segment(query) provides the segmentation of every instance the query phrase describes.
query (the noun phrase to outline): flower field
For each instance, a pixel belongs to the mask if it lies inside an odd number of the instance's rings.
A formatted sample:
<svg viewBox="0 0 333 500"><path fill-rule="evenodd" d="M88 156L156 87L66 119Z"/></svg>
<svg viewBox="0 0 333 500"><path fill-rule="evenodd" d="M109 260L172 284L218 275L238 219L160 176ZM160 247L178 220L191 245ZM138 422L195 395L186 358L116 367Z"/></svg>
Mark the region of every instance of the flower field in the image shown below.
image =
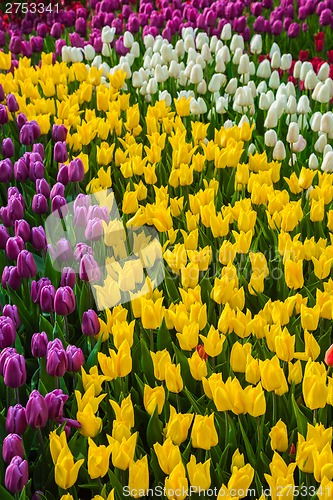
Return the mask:
<svg viewBox="0 0 333 500"><path fill-rule="evenodd" d="M333 404L333 142L333 1L167 0L91 0L87 2L4 3L0 7L0 274L0 497L4 500L120 500L124 498L291 500L297 498L331 500L333 496L332 408Z"/></svg>

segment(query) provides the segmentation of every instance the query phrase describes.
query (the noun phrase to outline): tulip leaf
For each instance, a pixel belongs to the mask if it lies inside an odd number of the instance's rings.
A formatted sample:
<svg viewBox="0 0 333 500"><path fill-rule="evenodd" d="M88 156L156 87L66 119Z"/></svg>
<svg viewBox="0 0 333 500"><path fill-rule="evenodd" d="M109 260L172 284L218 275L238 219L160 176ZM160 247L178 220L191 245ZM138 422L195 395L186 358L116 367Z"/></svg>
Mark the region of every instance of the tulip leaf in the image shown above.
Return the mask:
<svg viewBox="0 0 333 500"><path fill-rule="evenodd" d="M296 402L294 395L292 393L291 398L293 411L296 419L298 432L299 431L305 438L307 427L307 423L308 423L307 419L303 413L301 411Z"/></svg>
<svg viewBox="0 0 333 500"><path fill-rule="evenodd" d="M14 498L4 487L0 485L0 496L2 500L14 500Z"/></svg>
<svg viewBox="0 0 333 500"><path fill-rule="evenodd" d="M188 359L184 354L184 352L179 349L178 348L173 342L172 345L176 358L177 364L179 363L181 367L181 375L183 380L184 386L185 386L192 392L194 392L195 385L195 381L192 376L190 372L189 364L188 363Z"/></svg>
<svg viewBox="0 0 333 500"><path fill-rule="evenodd" d="M172 349L172 342L170 332L166 325L166 324L164 317L160 326L157 331L157 337L156 342L158 350L168 349L170 352Z"/></svg>
<svg viewBox="0 0 333 500"><path fill-rule="evenodd" d="M111 487L114 488L115 488L116 492L119 494L120 498L123 498L123 487L121 483L117 477L114 472L112 472L109 468L108 473L108 474L110 481Z"/></svg>
<svg viewBox="0 0 333 500"><path fill-rule="evenodd" d="M165 271L165 277L164 281L167 293L167 295L169 298L170 302L177 302L179 299L179 295L178 290L175 284L175 281L171 276L167 269Z"/></svg>
<svg viewBox="0 0 333 500"><path fill-rule="evenodd" d="M256 465L256 461L254 452L250 442L242 424L241 420L241 416L239 416L238 421L243 439L244 441L246 452L250 463L255 469Z"/></svg>
<svg viewBox="0 0 333 500"><path fill-rule="evenodd" d="M86 287L91 285L84 283L83 284L80 295L78 307L79 316L80 322L82 319L83 313L89 309L89 293Z"/></svg>
<svg viewBox="0 0 333 500"><path fill-rule="evenodd" d="M49 252L48 251L45 258L44 271L44 276L49 278L55 286L59 281L60 273L53 267L51 259Z"/></svg>
<svg viewBox="0 0 333 500"><path fill-rule="evenodd" d="M162 445L163 437L162 433L163 427L163 423L159 420L158 415L158 406L156 406L154 411L149 420L147 427L147 441L150 448L153 448L153 445L157 442L161 443Z"/></svg>
<svg viewBox="0 0 333 500"><path fill-rule="evenodd" d="M39 318L39 330L40 332L44 331L47 335L49 340L52 340L53 330L54 327L52 325L43 315L40 315Z"/></svg>
<svg viewBox="0 0 333 500"><path fill-rule="evenodd" d="M98 340L91 352L84 366L84 370L85 369L87 373L93 366L97 365L98 353L99 352L102 341L103 336L101 335Z"/></svg>
<svg viewBox="0 0 333 500"><path fill-rule="evenodd" d="M19 311L19 315L24 325L26 332L32 335L38 328L37 324L34 323L34 319L35 319L28 310L24 302L17 293L16 291L12 290L10 290L10 294L12 301L17 307ZM25 298L25 300L29 301L29 298Z"/></svg>
<svg viewBox="0 0 333 500"><path fill-rule="evenodd" d="M154 387L155 383L154 370L152 359L146 343L142 337L141 337L140 341L141 349L141 363L143 371L143 373L147 380L149 385L153 387Z"/></svg>

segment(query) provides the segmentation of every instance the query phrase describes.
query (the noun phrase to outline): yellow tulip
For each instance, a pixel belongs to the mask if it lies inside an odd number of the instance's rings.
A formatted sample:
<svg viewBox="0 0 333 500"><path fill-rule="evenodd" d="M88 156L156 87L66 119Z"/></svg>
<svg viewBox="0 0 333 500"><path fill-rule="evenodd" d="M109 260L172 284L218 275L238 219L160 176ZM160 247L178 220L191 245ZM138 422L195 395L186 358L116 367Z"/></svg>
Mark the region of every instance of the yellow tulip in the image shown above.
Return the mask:
<svg viewBox="0 0 333 500"><path fill-rule="evenodd" d="M89 436L88 441L88 473L91 479L95 479L99 477L103 477L107 474L109 467L109 463L111 451L111 445L107 446L103 445L97 446Z"/></svg>
<svg viewBox="0 0 333 500"><path fill-rule="evenodd" d="M161 414L165 401L165 391L163 386L159 386L152 388L145 384L144 389L143 402L144 400L144 406L147 412L151 415L153 414L157 405L158 410L158 414Z"/></svg>
<svg viewBox="0 0 333 500"><path fill-rule="evenodd" d="M60 453L57 459L55 466L55 481L58 486L63 489L66 490L70 488L74 485L77 480L79 470L84 461L84 459L79 460L74 463L74 459L72 454L68 448L64 447Z"/></svg>
<svg viewBox="0 0 333 500"><path fill-rule="evenodd" d="M164 430L166 438L171 438L172 442L178 446L184 442L187 438L188 432L193 419L194 415L190 413L187 414L177 413L175 408L172 406L170 406L170 415L169 420Z"/></svg>
<svg viewBox="0 0 333 500"><path fill-rule="evenodd" d="M181 454L178 445L173 444L171 439L167 438L163 445L156 443L153 446L155 452L161 469L162 469L165 474L169 475L172 471L177 465L179 463L181 463Z"/></svg>
<svg viewBox="0 0 333 500"><path fill-rule="evenodd" d="M132 461L129 465L129 470L128 491L131 497L138 498L146 496L149 485L149 478L148 459L146 454L142 459L136 461ZM126 488L125 486L124 493L126 493Z"/></svg>
<svg viewBox="0 0 333 500"><path fill-rule="evenodd" d="M192 446L195 448L199 448L209 450L213 447L217 445L218 441L218 437L216 429L214 423L214 413L212 413L208 416L203 416L196 414L194 420L191 436L192 442Z"/></svg>
<svg viewBox="0 0 333 500"><path fill-rule="evenodd" d="M201 462L197 463L195 455L191 455L190 460L187 464L187 468L189 480L191 487L191 491L200 493L203 490L207 490L210 486L211 482L210 469L210 465L211 459L208 459L206 462L202 463Z"/></svg>
<svg viewBox="0 0 333 500"><path fill-rule="evenodd" d="M276 424L275 426L271 428L269 435L271 442L271 447L273 451L285 452L288 448L288 440L287 427L285 423L280 419Z"/></svg>

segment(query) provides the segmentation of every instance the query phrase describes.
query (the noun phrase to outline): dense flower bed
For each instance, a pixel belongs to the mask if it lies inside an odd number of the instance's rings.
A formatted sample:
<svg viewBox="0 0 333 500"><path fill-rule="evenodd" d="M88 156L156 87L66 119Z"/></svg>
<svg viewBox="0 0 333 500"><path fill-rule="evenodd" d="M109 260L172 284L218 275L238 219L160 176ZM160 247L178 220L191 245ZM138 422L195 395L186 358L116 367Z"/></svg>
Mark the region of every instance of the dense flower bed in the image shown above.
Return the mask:
<svg viewBox="0 0 333 500"><path fill-rule="evenodd" d="M332 2L232 2L180 1L132 2L105 0L84 6L78 3L50 2L39 14L4 5L0 27L0 104L1 145L0 176L0 259L2 276L0 330L0 488L1 498L69 500L159 497L174 500L197 498L330 499L333 493L332 406L333 233L333 91Z"/></svg>

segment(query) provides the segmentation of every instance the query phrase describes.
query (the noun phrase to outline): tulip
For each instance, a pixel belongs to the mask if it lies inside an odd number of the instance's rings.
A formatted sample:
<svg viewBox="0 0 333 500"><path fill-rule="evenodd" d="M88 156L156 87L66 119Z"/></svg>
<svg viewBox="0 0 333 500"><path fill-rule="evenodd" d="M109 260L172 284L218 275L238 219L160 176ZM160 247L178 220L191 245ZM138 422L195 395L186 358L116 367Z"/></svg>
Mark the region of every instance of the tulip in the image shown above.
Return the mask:
<svg viewBox="0 0 333 500"><path fill-rule="evenodd" d="M70 488L74 485L77 480L79 470L84 461L84 459L79 460L74 463L74 459L72 454L67 446L62 448L55 465L55 481L58 486L63 489L66 490Z"/></svg>
<svg viewBox="0 0 333 500"><path fill-rule="evenodd" d="M35 333L32 335L31 342L31 352L34 357L44 357L46 356L48 341L49 343L48 338L46 333L45 332L41 332L39 333Z"/></svg>
<svg viewBox="0 0 333 500"><path fill-rule="evenodd" d="M4 461L8 464L10 463L13 457L18 456L22 458L24 457L24 452L22 442L22 438L18 434L12 433L6 436L3 442L2 450L2 454Z"/></svg>
<svg viewBox="0 0 333 500"><path fill-rule="evenodd" d="M54 161L59 163L63 163L68 160L68 154L65 141L57 141L54 147Z"/></svg>
<svg viewBox="0 0 333 500"><path fill-rule="evenodd" d="M92 255L87 254L82 257L80 263L79 276L81 280L86 281L93 283L98 282L101 276L100 270L98 264Z"/></svg>
<svg viewBox="0 0 333 500"><path fill-rule="evenodd" d="M23 219L19 220L15 220L14 226L15 232L15 236L21 237L24 242L25 242L29 241L30 237L30 226L28 222Z"/></svg>
<svg viewBox="0 0 333 500"><path fill-rule="evenodd" d="M101 477L103 477L107 474L109 467L110 456L112 449L111 445L107 446L103 445L97 446L89 436L88 441L88 473L91 479L95 479Z"/></svg>
<svg viewBox="0 0 333 500"><path fill-rule="evenodd" d="M25 145L30 145L34 143L35 139L34 131L32 125L28 122L24 124L20 130L19 137L20 142Z"/></svg>
<svg viewBox="0 0 333 500"><path fill-rule="evenodd" d="M179 446L173 444L169 437L163 444L155 443L153 447L157 457L160 467L165 474L169 475L172 471L177 465L179 463L181 463L181 456Z"/></svg>
<svg viewBox="0 0 333 500"><path fill-rule="evenodd" d="M35 276L37 272L37 268L33 255L27 250L21 250L17 258L17 265L18 273L21 278L30 278Z"/></svg>
<svg viewBox="0 0 333 500"><path fill-rule="evenodd" d="M50 194L50 186L48 182L47 182L45 178L40 178L42 179L36 179L36 193L44 195L47 198L49 198Z"/></svg>
<svg viewBox="0 0 333 500"><path fill-rule="evenodd" d="M218 442L218 437L214 423L214 413L212 413L208 416L195 415L191 436L192 442L192 446L195 448L199 448L203 449L208 450L212 447L216 446Z"/></svg>
<svg viewBox="0 0 333 500"><path fill-rule="evenodd" d="M33 227L31 230L31 234L30 239L32 244L35 249L35 250L39 251L46 250L47 248L47 241L45 233L43 226L39 226L37 227Z"/></svg>
<svg viewBox="0 0 333 500"><path fill-rule="evenodd" d="M68 362L68 371L72 372L76 372L80 371L85 361L84 355L81 349L73 345L69 345L66 349L66 354Z"/></svg>
<svg viewBox="0 0 333 500"><path fill-rule="evenodd" d="M7 123L8 121L8 115L7 108L2 104L0 104L0 125L3 125Z"/></svg>
<svg viewBox="0 0 333 500"><path fill-rule="evenodd" d="M17 102L16 98L14 94L8 94L6 99L8 110L12 113L14 113L18 111L19 110L19 106Z"/></svg>
<svg viewBox="0 0 333 500"><path fill-rule="evenodd" d="M184 466L181 461L172 471L169 476L165 480L165 487L167 498L171 500L175 497L175 492L177 492L177 500L183 500L187 497L188 485L188 480L187 480Z"/></svg>
<svg viewBox="0 0 333 500"><path fill-rule="evenodd" d="M86 229L85 230L85 239L93 241L97 241L101 239L104 233L103 224L102 225L102 220L96 217L95 218L88 220Z"/></svg>
<svg viewBox="0 0 333 500"><path fill-rule="evenodd" d="M17 354L17 352L15 348L14 348L7 347L3 349L0 354L0 375L4 376L3 375L3 370L4 364L7 358L12 355Z"/></svg>
<svg viewBox="0 0 333 500"><path fill-rule="evenodd" d="M6 158L11 158L13 155L14 157L14 146L13 142L11 138L4 138L2 142L2 156Z"/></svg>
<svg viewBox="0 0 333 500"><path fill-rule="evenodd" d="M33 390L30 394L26 407L26 414L27 422L33 429L42 428L46 425L48 418L48 408L44 397L40 394L38 390Z"/></svg>
<svg viewBox="0 0 333 500"><path fill-rule="evenodd" d="M7 357L5 361L3 366L4 384L9 387L17 389L25 383L27 378L25 360L24 356L18 354L14 354Z"/></svg>
<svg viewBox="0 0 333 500"><path fill-rule="evenodd" d="M144 406L147 411L151 416L154 412L157 405L158 414L161 414L165 401L165 392L163 386L158 386L153 389L146 384L144 387L144 393L143 398L144 402Z"/></svg>
<svg viewBox="0 0 333 500"><path fill-rule="evenodd" d="M12 260L16 260L17 259L19 254L24 248L24 243L23 239L19 236L9 237L6 243L6 253L8 257Z"/></svg>
<svg viewBox="0 0 333 500"><path fill-rule="evenodd" d="M199 492L203 490L208 490L211 483L210 468L210 463L211 459L209 459L203 463L197 463L194 455L191 455L190 460L187 465L187 469L189 477L190 484L192 488L190 489L193 491Z"/></svg>
<svg viewBox="0 0 333 500"><path fill-rule="evenodd" d="M10 346L14 343L16 336L16 331L14 322L12 318L10 317L4 316L0 316L0 349L3 349Z"/></svg>
<svg viewBox="0 0 333 500"><path fill-rule="evenodd" d="M26 411L24 407L20 404L16 404L13 408L11 405L8 409L6 421L6 432L11 433L22 435L27 428Z"/></svg>
<svg viewBox="0 0 333 500"><path fill-rule="evenodd" d="M128 489L131 494L134 498L138 498L145 495L149 488L149 478L148 459L146 455L140 459L141 460L133 461L129 464L129 470Z"/></svg>
<svg viewBox="0 0 333 500"><path fill-rule="evenodd" d="M180 364L176 365L171 363L168 367L166 371L165 380L167 389L171 392L178 393L182 391L183 387L183 382L182 377L181 375Z"/></svg>
<svg viewBox="0 0 333 500"><path fill-rule="evenodd" d="M68 398L68 395L64 394L61 389L56 389L51 392L45 395L45 400L48 410L48 418L52 420L59 419L63 417L63 411L64 405Z"/></svg>
<svg viewBox="0 0 333 500"><path fill-rule="evenodd" d="M75 297L73 291L68 285L64 287L60 287L56 292L54 300L54 309L57 314L65 316L70 314L74 311L76 306Z"/></svg>
<svg viewBox="0 0 333 500"><path fill-rule="evenodd" d="M41 290L40 294L39 303L42 311L45 312L52 312L54 311L54 307L55 287L52 285L45 285Z"/></svg>
<svg viewBox="0 0 333 500"><path fill-rule="evenodd" d="M96 436L100 431L102 427L102 418L95 416L94 412L92 408L91 404L87 404L82 411L78 411L76 417L78 422L80 423L81 427L80 431L83 436L92 438Z"/></svg>
<svg viewBox="0 0 333 500"><path fill-rule="evenodd" d="M166 438L170 438L174 444L179 445L185 441L187 437L189 428L192 422L194 415L189 413L190 414L185 414L177 413L174 407L170 406L170 415L168 423L166 425L165 430L166 434Z"/></svg>
<svg viewBox="0 0 333 500"><path fill-rule="evenodd" d="M160 325L162 321L163 316L163 312L162 305L163 299L161 298L157 299L156 302L143 298L141 300L142 317L141 315L142 324L145 329L157 329Z"/></svg>
<svg viewBox="0 0 333 500"><path fill-rule="evenodd" d="M85 172L84 171L84 165L81 159L79 158L75 158L77 159L72 160L69 165L68 167L69 181L72 182L80 182L83 180Z"/></svg>
<svg viewBox="0 0 333 500"><path fill-rule="evenodd" d="M16 266L5 266L5 267L2 274L2 285L4 289L7 289L7 283L13 290L17 290L20 286L21 284L21 280Z"/></svg>
<svg viewBox="0 0 333 500"><path fill-rule="evenodd" d="M285 452L288 448L288 441L287 428L284 422L280 419L274 427L272 427L269 436L271 440L271 447L273 451Z"/></svg>
<svg viewBox="0 0 333 500"><path fill-rule="evenodd" d="M48 346L46 356L46 370L49 375L59 377L63 376L67 370L68 366L68 359L65 351L63 347L59 348L56 346L51 345L51 347Z"/></svg>
<svg viewBox="0 0 333 500"><path fill-rule="evenodd" d="M100 325L98 317L95 311L94 311L90 309L89 310L84 312L82 318L82 326L81 324L82 332L83 334L89 336L93 336L98 334L100 330Z"/></svg>
<svg viewBox="0 0 333 500"><path fill-rule="evenodd" d="M6 227L2 225L0 225L0 247L3 251L5 249L7 241L8 240L10 236Z"/></svg>
<svg viewBox="0 0 333 500"><path fill-rule="evenodd" d="M62 269L62 273L60 282L60 286L63 287L68 286L73 289L76 283L76 274L74 270L70 267L65 267Z"/></svg>
<svg viewBox="0 0 333 500"><path fill-rule="evenodd" d="M112 460L113 466L118 468L122 470L127 470L134 457L138 433L137 432L133 434L127 439L123 438L120 444L111 437L107 435L107 438L112 447Z"/></svg>
<svg viewBox="0 0 333 500"><path fill-rule="evenodd" d="M12 457L12 459L6 470L5 475L5 486L7 490L11 493L15 494L20 492L28 482L28 463L19 456Z"/></svg>
<svg viewBox="0 0 333 500"><path fill-rule="evenodd" d="M3 308L3 312L2 310L3 316L5 316L11 318L14 323L14 325L16 329L19 328L20 324L21 324L18 312L18 309L16 305L12 305L6 304Z"/></svg>

